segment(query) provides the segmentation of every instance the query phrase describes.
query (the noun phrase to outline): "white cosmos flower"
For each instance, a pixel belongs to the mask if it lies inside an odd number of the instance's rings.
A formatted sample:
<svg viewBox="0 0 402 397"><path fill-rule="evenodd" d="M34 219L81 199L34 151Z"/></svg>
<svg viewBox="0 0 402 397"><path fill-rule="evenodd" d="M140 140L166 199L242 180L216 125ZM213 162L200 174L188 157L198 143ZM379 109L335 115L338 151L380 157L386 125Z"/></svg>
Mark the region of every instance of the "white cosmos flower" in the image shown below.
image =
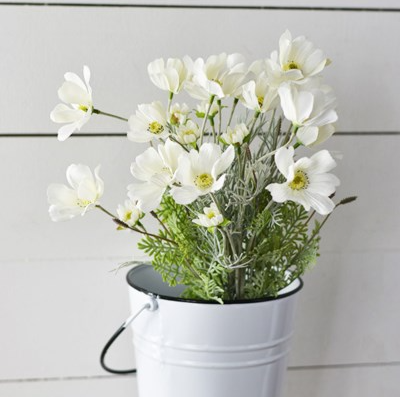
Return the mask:
<svg viewBox="0 0 402 397"><path fill-rule="evenodd" d="M283 71L276 59L272 54L270 59L259 60L252 63L249 69L255 76L259 76L262 72L266 76L267 82L270 87L276 90L282 83L292 81L290 82L295 82L301 78L301 74L299 70L295 70Z"/></svg>
<svg viewBox="0 0 402 397"><path fill-rule="evenodd" d="M194 223L200 226L207 227L207 228L214 227L218 226L224 222L224 220L223 216L219 211L215 203L213 203L209 206L211 207L207 207L203 208L204 214L198 214L198 218L191 221Z"/></svg>
<svg viewBox="0 0 402 397"><path fill-rule="evenodd" d="M334 175L327 172L331 170L337 165L327 150L319 151L310 158L304 157L295 162L293 161L294 151L293 147L287 148L281 147L275 155L275 162L282 175L287 179L283 184L273 183L267 186L267 190L269 190L274 201L281 203L289 200L301 204L307 212L311 207L322 215L326 215L334 209L334 204L329 196L336 191L336 187L340 184L339 179Z"/></svg>
<svg viewBox="0 0 402 397"><path fill-rule="evenodd" d="M244 123L240 123L242 124L238 124L232 129L229 125L226 132L221 135L221 138L226 144L231 145L239 144L241 145L246 137L250 134L250 132L247 127Z"/></svg>
<svg viewBox="0 0 402 397"><path fill-rule="evenodd" d="M239 89L245 79L246 69L243 56L239 54L232 54L220 53L222 54L210 56L205 62L201 57L193 62L187 59L187 63L191 65L191 78L184 86L186 90L193 98L201 100L208 100L211 96L215 96L220 99L226 96L236 96L240 94Z"/></svg>
<svg viewBox="0 0 402 397"><path fill-rule="evenodd" d="M130 199L126 199L124 204L119 204L117 209L118 219L126 224L131 227L135 226L139 220L143 217L143 214L139 207L137 202Z"/></svg>
<svg viewBox="0 0 402 397"><path fill-rule="evenodd" d="M262 73L256 78L256 80L249 81L249 82L242 86L242 94L240 98L241 101L246 108L259 112L264 113L276 107L278 103L278 94L277 89L270 87L267 77Z"/></svg>
<svg viewBox="0 0 402 397"><path fill-rule="evenodd" d="M77 164L71 164L66 171L66 176L70 187L62 184L52 184L48 187L47 192L48 201L50 205L49 212L50 216L53 221L61 221L70 219L78 215L83 215L96 204L103 193L104 188L104 184L99 175L100 166L96 167L93 175L89 167L85 165Z"/></svg>
<svg viewBox="0 0 402 397"><path fill-rule="evenodd" d="M188 120L185 124L181 125L177 128L177 141L181 143L182 144L191 144L196 142L200 136L200 132L199 128L196 123L195 124L192 120Z"/></svg>
<svg viewBox="0 0 402 397"><path fill-rule="evenodd" d="M173 125L177 125L184 124L187 119L190 109L187 104L183 103L183 104L176 103L171 106L170 111L170 123Z"/></svg>
<svg viewBox="0 0 402 397"><path fill-rule="evenodd" d="M161 102L157 101L150 104L143 104L139 105L135 115L130 116L128 122L129 126L129 130L127 135L129 140L140 143L150 142L155 138L165 139L170 134L166 127L167 121L167 116L166 111Z"/></svg>
<svg viewBox="0 0 402 397"><path fill-rule="evenodd" d="M149 148L143 153L136 157L135 161L131 166L131 172L134 177L140 181L132 184L128 186L129 196L132 200L138 200L138 206L144 212L152 211L158 207L167 188L173 183L178 164L178 159L185 151L179 144L168 139L165 143L158 146L158 151L153 148Z"/></svg>
<svg viewBox="0 0 402 397"><path fill-rule="evenodd" d="M325 56L322 50L314 48L314 45L303 36L293 39L291 34L287 29L280 38L279 43L279 56L277 51L274 51L271 55L271 59L274 63L278 62L283 72L290 75L290 80L296 80L295 70L298 74L298 79L314 76L321 72L328 63L329 65L329 61Z"/></svg>
<svg viewBox="0 0 402 397"><path fill-rule="evenodd" d="M152 82L159 88L163 90L168 91L176 95L181 89L188 76L188 72L187 68L185 64L182 60L169 58L166 62L161 58L155 60L148 65L148 73Z"/></svg>
<svg viewBox="0 0 402 397"><path fill-rule="evenodd" d="M297 139L301 143L305 146L312 147L322 143L331 137L335 133L335 128L334 124L327 124L319 127L313 126L307 126L299 128L296 135Z"/></svg>
<svg viewBox="0 0 402 397"><path fill-rule="evenodd" d="M209 104L209 100L207 101L203 101L196 105L196 113L197 117L202 118L206 117L205 116L206 111L207 112L210 105ZM209 113L209 117L214 117L219 111L219 107L217 103L213 102L210 109Z"/></svg>
<svg viewBox="0 0 402 397"><path fill-rule="evenodd" d="M90 70L87 66L83 66L83 73L85 82L77 75L74 73L68 72L64 75L65 81L58 91L58 95L63 104L58 104L50 114L50 117L53 122L60 123L67 123L67 124L58 129L58 139L62 141L66 140L72 133L78 130L88 121L91 116L93 109L92 90L89 84L90 76Z"/></svg>
<svg viewBox="0 0 402 397"><path fill-rule="evenodd" d="M323 85L318 88L313 87L311 88L307 85L298 86L288 84L284 84L279 87L278 92L280 97L281 107L284 113L285 118L292 122L296 126L315 126L319 127L328 124L334 123L338 117L334 109L336 105L336 99L331 88Z"/></svg>
<svg viewBox="0 0 402 397"><path fill-rule="evenodd" d="M230 166L234 159L234 147L231 145L222 153L219 145L211 143L204 143L201 147L199 151L193 149L189 153L185 153L180 156L176 176L176 180L182 185L171 187L171 193L175 201L180 204L190 204L200 196L220 190L223 187L225 179L225 174L223 174Z"/></svg>

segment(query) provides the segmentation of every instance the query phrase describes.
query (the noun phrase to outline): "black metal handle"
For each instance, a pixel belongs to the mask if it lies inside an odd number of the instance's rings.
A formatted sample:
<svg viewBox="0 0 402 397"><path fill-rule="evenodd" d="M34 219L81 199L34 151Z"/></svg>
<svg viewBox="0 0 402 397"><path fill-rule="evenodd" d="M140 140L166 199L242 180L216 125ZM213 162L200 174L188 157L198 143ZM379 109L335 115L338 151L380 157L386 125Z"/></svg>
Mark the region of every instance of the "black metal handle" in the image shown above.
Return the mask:
<svg viewBox="0 0 402 397"><path fill-rule="evenodd" d="M155 298L151 296L151 302L147 303L135 314L130 316L119 328L112 336L105 345L101 352L100 361L102 368L108 372L115 374L127 374L136 373L137 369L118 370L108 367L105 362L105 359L107 352L112 345L115 341L134 319L138 317L143 311L147 309L151 311L156 310L158 306Z"/></svg>

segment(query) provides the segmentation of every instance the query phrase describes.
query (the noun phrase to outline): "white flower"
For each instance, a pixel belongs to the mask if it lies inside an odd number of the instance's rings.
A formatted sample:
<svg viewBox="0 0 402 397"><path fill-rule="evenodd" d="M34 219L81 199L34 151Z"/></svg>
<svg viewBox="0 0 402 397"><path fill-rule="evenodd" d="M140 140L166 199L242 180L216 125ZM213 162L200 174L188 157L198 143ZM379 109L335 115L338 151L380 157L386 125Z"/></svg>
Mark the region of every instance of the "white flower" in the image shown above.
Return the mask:
<svg viewBox="0 0 402 397"><path fill-rule="evenodd" d="M278 103L277 97L278 97L277 89L270 87L267 77L263 73L258 76L256 80L249 81L249 82L242 86L242 94L240 98L245 107L258 112L264 113L276 107Z"/></svg>
<svg viewBox="0 0 402 397"><path fill-rule="evenodd" d="M296 126L315 126L319 127L328 124L334 123L338 117L334 109L336 105L336 99L330 87L326 86L321 86L318 88L312 87L311 89L308 85L302 86L297 86L288 84L284 84L279 87L278 92L280 97L281 105L285 118L292 122Z"/></svg>
<svg viewBox="0 0 402 397"><path fill-rule="evenodd" d="M94 207L103 193L104 188L104 184L99 175L100 166L96 167L93 175L89 167L85 165L77 164L72 164L67 168L66 176L70 187L62 184L52 184L48 187L47 192L48 201L50 205L49 212L50 216L53 221L61 221L70 219L78 215L84 215L90 209Z"/></svg>
<svg viewBox="0 0 402 397"><path fill-rule="evenodd" d="M232 54L220 53L222 54L210 56L205 62L201 57L192 63L192 68L191 72L192 76L191 80L186 81L185 88L192 97L201 100L208 100L211 96L215 96L220 99L226 96L237 96L239 94L239 89L245 78L246 70L243 56L239 54Z"/></svg>
<svg viewBox="0 0 402 397"><path fill-rule="evenodd" d="M274 62L279 61L280 68L287 74L292 74L291 80L295 80L294 74L297 69L300 78L306 78L316 75L322 71L329 61L325 56L322 50L314 48L314 45L303 36L293 39L291 34L287 29L280 38L279 43L279 54L275 51L271 54L271 58Z"/></svg>
<svg viewBox="0 0 402 397"><path fill-rule="evenodd" d="M322 143L331 137L335 133L335 128L334 124L327 124L319 127L313 126L307 126L299 128L297 132L296 136L299 142L306 146L312 147Z"/></svg>
<svg viewBox="0 0 402 397"><path fill-rule="evenodd" d="M135 183L128 186L129 196L132 200L138 200L138 206L144 212L152 211L158 207L166 190L173 182L180 155L184 153L184 149L178 144L168 139L165 143L158 146L158 151L153 148L149 148L143 153L136 157L135 161L131 166L131 172L133 176L141 182Z"/></svg>
<svg viewBox="0 0 402 397"><path fill-rule="evenodd" d="M188 120L185 124L179 126L177 130L177 141L183 144L190 144L195 143L200 136L200 131L198 126L192 120Z"/></svg>
<svg viewBox="0 0 402 397"><path fill-rule="evenodd" d="M137 202L129 199L128 199L126 200L125 200L124 204L119 204L117 209L118 219L125 223L126 224L131 227L134 227L141 218L143 214L139 207Z"/></svg>
<svg viewBox="0 0 402 397"><path fill-rule="evenodd" d="M85 83L74 73L69 72L64 75L65 81L58 91L58 97L67 104L58 104L51 113L50 117L53 122L60 123L67 123L58 130L58 139L62 141L66 140L72 133L78 130L88 121L91 116L93 109L92 91L89 84L90 76L90 69L86 66L83 67L83 72Z"/></svg>
<svg viewBox="0 0 402 397"><path fill-rule="evenodd" d="M130 116L128 123L129 124L128 139L135 142L142 143L149 142L156 138L164 139L170 134L166 126L167 123L166 112L161 102L157 101L150 104L143 104L139 105L135 115Z"/></svg>
<svg viewBox="0 0 402 397"><path fill-rule="evenodd" d="M327 172L336 167L336 163L327 150L319 151L310 158L304 157L295 162L293 161L294 151L293 147L287 148L281 147L275 155L275 162L279 170L286 179L285 183L272 183L266 187L270 192L274 201L281 203L289 200L301 204L307 212L311 207L322 215L326 215L334 209L334 204L329 197L336 189L340 182L336 176Z"/></svg>
<svg viewBox="0 0 402 397"><path fill-rule="evenodd" d="M176 94L180 91L183 85L187 78L188 74L187 68L182 60L169 58L166 63L163 59L157 59L152 62L148 65L148 73L152 82L159 88L166 91Z"/></svg>
<svg viewBox="0 0 402 397"><path fill-rule="evenodd" d="M203 209L204 213L205 214L198 214L198 219L195 219L191 221L198 225L209 228L218 226L224 222L224 220L223 216L219 211L215 203L212 203L210 207L206 207Z"/></svg>
<svg viewBox="0 0 402 397"><path fill-rule="evenodd" d="M206 111L207 112L210 105L209 100L207 101L203 101L196 105L196 113L197 117L202 118L206 117L205 116ZM214 117L219 111L219 107L217 103L213 102L210 109L209 113L209 117Z"/></svg>
<svg viewBox="0 0 402 397"><path fill-rule="evenodd" d="M187 104L183 103L183 104L176 103L171 106L170 111L170 123L173 125L177 125L184 124L187 119L190 109Z"/></svg>
<svg viewBox="0 0 402 397"><path fill-rule="evenodd" d="M181 186L172 186L171 193L175 201L180 204L190 204L200 196L220 190L224 186L225 175L220 175L229 168L234 159L234 148L231 144L222 154L220 146L212 143L204 143L201 147L199 151L193 149L189 153L185 153L180 157L176 177L177 181L180 182Z"/></svg>
<svg viewBox="0 0 402 397"><path fill-rule="evenodd" d="M243 123L236 125L233 130L229 125L226 132L221 135L221 139L227 144L230 145L239 144L241 145L246 137L250 134L250 132L247 128L247 126Z"/></svg>
<svg viewBox="0 0 402 397"><path fill-rule="evenodd" d="M274 52L272 56L271 54L271 59L260 60L253 62L249 69L254 75L258 76L262 73L264 74L267 80L268 85L272 88L277 89L282 83L290 81L294 82L298 80L302 77L300 71L295 69L287 71L283 71L277 61L277 53L275 58Z"/></svg>

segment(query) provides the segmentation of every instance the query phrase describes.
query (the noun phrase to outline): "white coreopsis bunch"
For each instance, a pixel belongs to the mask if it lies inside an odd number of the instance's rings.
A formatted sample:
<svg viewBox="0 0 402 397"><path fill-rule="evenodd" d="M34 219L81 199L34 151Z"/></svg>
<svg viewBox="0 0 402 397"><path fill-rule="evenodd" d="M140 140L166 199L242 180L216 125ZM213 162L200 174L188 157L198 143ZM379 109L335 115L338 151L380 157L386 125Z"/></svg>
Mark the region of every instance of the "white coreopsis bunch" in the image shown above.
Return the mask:
<svg viewBox="0 0 402 397"><path fill-rule="evenodd" d="M200 132L199 128L197 124L191 120L186 120L188 121L181 125L177 128L177 141L182 144L190 144L194 146L199 138L200 138Z"/></svg>
<svg viewBox="0 0 402 397"><path fill-rule="evenodd" d="M131 228L137 225L138 221L144 216L143 212L140 209L137 202L130 199L126 199L124 204L119 204L116 211L119 219L122 223L117 228L122 229L126 227L122 225L126 225Z"/></svg>
<svg viewBox="0 0 402 397"><path fill-rule="evenodd" d="M66 177L70 187L62 184L53 184L48 187L47 192L48 201L50 205L49 212L50 216L53 221L59 221L68 220L78 215L84 215L87 211L95 206L103 193L104 188L104 184L99 175L100 166L96 167L93 175L89 167L81 164L71 164L66 171Z"/></svg>
<svg viewBox="0 0 402 397"><path fill-rule="evenodd" d="M165 143L158 145L158 151L152 147L147 149L144 153L136 157L135 162L131 164L131 173L139 182L130 184L128 188L129 192L129 197L133 200L138 200L138 205L141 210L145 212L149 212L154 210L158 207L167 188L173 184L175 180L175 175L178 168L178 163L179 159L184 152L184 150L179 144L168 139Z"/></svg>
<svg viewBox="0 0 402 397"><path fill-rule="evenodd" d="M240 94L239 90L245 78L246 68L243 55L237 54L230 54L222 53L218 55L210 56L205 62L201 57L193 61L186 57L191 72L191 77L184 86L187 91L193 98L201 100L208 100L212 97L216 97L219 99L229 96L237 96Z"/></svg>
<svg viewBox="0 0 402 397"><path fill-rule="evenodd" d="M90 118L93 111L92 89L89 84L90 76L90 70L87 66L83 66L83 73L85 82L77 75L74 73L68 72L64 75L65 81L58 91L58 96L64 103L56 106L51 113L50 117L53 122L67 124L61 127L58 132L58 139L62 141L66 140L72 133L80 129Z"/></svg>
<svg viewBox="0 0 402 397"><path fill-rule="evenodd" d="M199 150L193 150L180 156L176 176L176 178L180 185L172 187L171 192L172 196L177 203L182 204L189 204L195 201L198 197L221 190L225 181L225 176L224 172L230 167L234 159L234 147L231 145L222 153L219 145L211 143L204 143Z"/></svg>
<svg viewBox="0 0 402 397"><path fill-rule="evenodd" d="M272 52L268 58L256 60L248 67L242 55L224 53L194 60L187 56L181 58L157 59L148 65L149 79L165 93L165 103L158 99L148 104L140 104L133 115L127 119L94 109L89 81L89 69L84 68L85 84L74 74L65 74L66 81L59 91L60 98L69 105L58 105L52 113L53 121L71 123L59 130L59 139L64 139L85 123L93 113L118 118L128 123L127 136L130 141L149 144L132 162L130 170L135 179L128 187L128 199L117 207L116 216L101 206L98 199L104 194L98 167L93 175L87 166L73 165L66 170L70 187L52 184L47 191L52 220L69 219L95 207L112 217L120 228L144 234L138 246L152 257L152 263L166 281L173 285L183 281L188 287L184 297L219 301L276 296L279 291L301 275L318 254L319 232L335 207L355 200L351 197L335 204L332 200L340 181L331 172L337 164L327 149L307 153L333 136L337 119L335 95L330 87L322 83L322 73L329 62L323 52L302 36L293 38L288 30L279 38L279 49ZM151 216L158 221L159 231L149 230L140 219ZM190 106L175 97L185 94L199 101ZM298 150L302 144L307 155L299 156Z"/></svg>
<svg viewBox="0 0 402 397"><path fill-rule="evenodd" d="M328 172L337 165L327 150L322 150L315 154L311 158L303 157L294 163L294 147L286 148L284 147L279 149L275 155L275 162L282 175L287 179L283 184L275 183L268 185L267 188L272 195L273 200L280 203L290 200L301 204L308 212L311 207L321 215L327 215L334 209L335 205L329 196L335 192L336 188L340 183L338 178Z"/></svg>
<svg viewBox="0 0 402 397"><path fill-rule="evenodd" d="M274 109L278 103L278 94L277 89L271 87L268 83L268 78L262 73L253 80L249 82L242 86L242 93L240 99L245 107L259 113L264 113Z"/></svg>
<svg viewBox="0 0 402 397"><path fill-rule="evenodd" d="M219 105L215 102L213 102L211 106L210 101L201 101L196 107L196 113L197 117L204 118L206 114L207 114L210 119L212 119L218 114L219 110Z"/></svg>
<svg viewBox="0 0 402 397"><path fill-rule="evenodd" d="M314 48L314 45L303 36L293 39L291 34L288 30L280 36L279 45L279 53L276 51L272 52L271 57L271 61L279 64L284 74L290 76L289 80L298 80L314 76L320 73L329 62L322 50Z"/></svg>
<svg viewBox="0 0 402 397"><path fill-rule="evenodd" d="M176 103L171 106L170 110L169 115L170 124L174 126L180 125L185 123L187 119L190 112L190 109L188 105L184 103L182 104Z"/></svg>
<svg viewBox="0 0 402 397"><path fill-rule="evenodd" d="M157 87L161 89L169 92L172 94L177 94L182 88L183 84L187 81L188 74L188 70L183 60L178 59L170 58L166 62L161 58L151 62L148 66L148 73L151 80Z"/></svg>
<svg viewBox="0 0 402 397"><path fill-rule="evenodd" d="M233 130L229 125L227 128L226 132L221 134L221 141L228 145L241 145L244 141L247 136L249 136L250 132L245 123L241 123L234 126Z"/></svg>
<svg viewBox="0 0 402 397"><path fill-rule="evenodd" d="M318 140L322 143L326 137L331 136L334 131L333 124L338 118L336 111L334 109L336 105L336 99L331 88L328 86L321 85L310 88L306 85L298 85L282 84L278 90L284 115L297 129L297 136L300 142L307 146L313 144ZM319 137L320 129L322 135Z"/></svg>
<svg viewBox="0 0 402 397"><path fill-rule="evenodd" d="M203 210L204 214L198 214L198 218L192 220L192 222L200 226L208 228L213 228L218 226L224 223L224 218L222 214L220 212L216 204L212 203L209 207L205 207Z"/></svg>
<svg viewBox="0 0 402 397"><path fill-rule="evenodd" d="M167 126L167 113L164 107L160 101L156 101L149 104L143 104L139 105L135 115L130 116L128 122L129 126L129 130L127 134L128 139L134 142L141 143L151 142L154 139L164 139L168 137L169 133Z"/></svg>

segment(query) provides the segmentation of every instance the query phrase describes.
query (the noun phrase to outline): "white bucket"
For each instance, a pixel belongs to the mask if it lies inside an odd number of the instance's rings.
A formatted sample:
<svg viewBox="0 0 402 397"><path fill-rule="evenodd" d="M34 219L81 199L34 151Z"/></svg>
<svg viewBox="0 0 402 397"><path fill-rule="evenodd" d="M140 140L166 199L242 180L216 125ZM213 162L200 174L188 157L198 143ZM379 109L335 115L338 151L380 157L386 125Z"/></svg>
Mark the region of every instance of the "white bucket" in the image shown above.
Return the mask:
<svg viewBox="0 0 402 397"><path fill-rule="evenodd" d="M169 287L162 282L160 275L147 265L139 265L127 274L132 312L137 312L150 302L150 295L156 296L157 308L152 311L144 310L132 324L137 364L139 397L280 397L287 366L287 357L290 347L297 294L302 287L302 281L298 279L280 293L277 298L236 303L202 303L178 298L184 287Z"/></svg>

